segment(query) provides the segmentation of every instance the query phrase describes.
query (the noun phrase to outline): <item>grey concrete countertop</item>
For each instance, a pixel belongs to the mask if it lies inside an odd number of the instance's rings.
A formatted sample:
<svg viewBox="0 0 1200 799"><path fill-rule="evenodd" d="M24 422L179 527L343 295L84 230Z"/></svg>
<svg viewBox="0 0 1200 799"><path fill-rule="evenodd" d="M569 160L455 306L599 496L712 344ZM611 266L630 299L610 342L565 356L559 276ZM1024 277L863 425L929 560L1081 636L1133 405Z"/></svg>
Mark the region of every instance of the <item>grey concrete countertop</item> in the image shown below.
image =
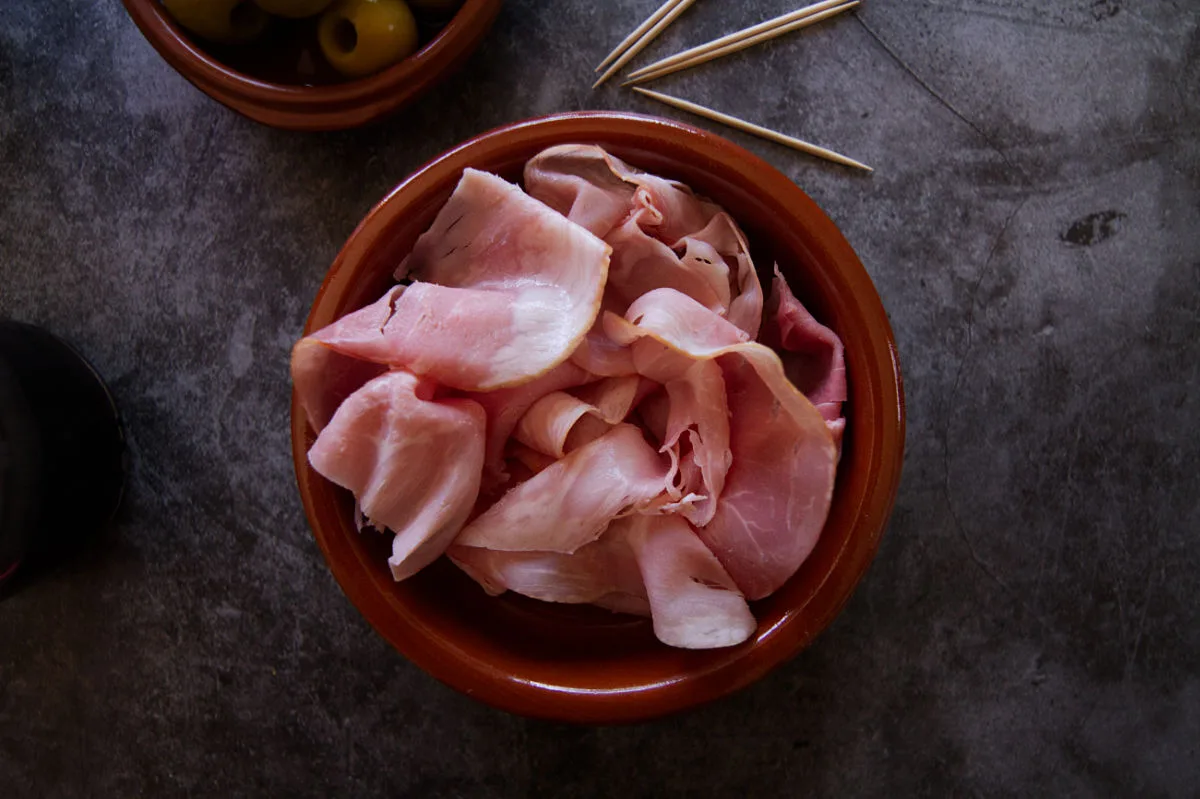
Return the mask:
<svg viewBox="0 0 1200 799"><path fill-rule="evenodd" d="M56 3L6 2L0 26L0 315L42 324L81 347L111 383L128 423L134 472L122 513L102 547L0 604L0 792L5 796L348 796L477 797L1196 795L1200 780L1200 6L1191 0L866 0L859 12L663 83L664 89L829 146L877 166L862 176L733 132L729 136L783 169L839 223L874 278L894 324L907 380L909 425L905 472L894 518L872 569L843 614L812 648L749 690L697 712L644 726L590 729L531 722L490 710L426 677L373 633L336 586L310 536L297 499L288 446L288 352L326 268L358 220L393 185L434 154L497 124L560 110L615 107L690 119L615 87L590 92L591 68L658 0L510 0L487 42L458 77L398 117L368 130L319 136L280 132L247 121L200 94L157 57L116 1ZM646 56L661 56L794 7L795 0L700 0Z"/></svg>

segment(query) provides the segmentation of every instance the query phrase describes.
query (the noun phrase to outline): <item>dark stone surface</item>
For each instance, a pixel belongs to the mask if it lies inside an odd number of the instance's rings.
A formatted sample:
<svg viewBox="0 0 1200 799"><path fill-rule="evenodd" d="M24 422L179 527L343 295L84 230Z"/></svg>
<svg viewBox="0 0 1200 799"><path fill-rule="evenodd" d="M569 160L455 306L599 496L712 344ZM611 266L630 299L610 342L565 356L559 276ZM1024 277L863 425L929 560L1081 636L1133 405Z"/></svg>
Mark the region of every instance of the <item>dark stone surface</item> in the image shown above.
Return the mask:
<svg viewBox="0 0 1200 799"><path fill-rule="evenodd" d="M478 131L552 110L604 107L674 114L615 87L590 92L591 66L657 3L511 0L494 33L460 77L401 116L372 130L328 135L290 134L252 124L202 96L158 59L116 2L6 3L0 33L0 314L45 325L78 345L108 378L128 419L134 471L126 504L111 535L77 562L0 604L0 795L23 796L598 796L1197 795L1200 779L1200 42L1196 3L1117 0L867 0L857 20L850 16L662 83L671 91L839 149L879 168L868 178L732 133L788 173L831 214L865 261L892 316L906 371L910 417L906 471L893 523L871 572L840 619L808 652L740 695L684 717L631 728L577 729L519 720L481 706L431 680L377 639L340 592L315 549L296 498L288 451L287 353L327 265L364 211L421 162ZM691 9L647 55L661 56L789 8L788 0L709 1Z"/></svg>

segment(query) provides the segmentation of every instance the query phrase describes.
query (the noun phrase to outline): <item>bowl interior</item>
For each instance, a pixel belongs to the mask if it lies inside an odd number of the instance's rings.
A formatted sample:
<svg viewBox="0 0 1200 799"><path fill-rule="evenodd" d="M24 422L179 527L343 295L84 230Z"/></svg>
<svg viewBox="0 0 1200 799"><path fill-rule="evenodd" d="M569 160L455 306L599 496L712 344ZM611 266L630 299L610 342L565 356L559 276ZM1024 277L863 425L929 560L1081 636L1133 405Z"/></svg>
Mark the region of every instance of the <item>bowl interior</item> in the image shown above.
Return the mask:
<svg viewBox="0 0 1200 799"><path fill-rule="evenodd" d="M760 625L756 637L736 648L699 652L671 649L656 641L649 622L589 607L546 604L512 594L493 599L444 559L402 584L393 583L385 563L390 546L381 536L358 534L352 522L352 497L314 473L304 457L315 436L293 404L293 442L300 487L314 532L340 584L370 622L404 654L445 682L502 708L532 715L586 722L632 720L678 710L743 687L803 647L834 618L870 562L894 501L903 443L903 400L891 332L877 294L856 256L832 223L796 186L763 161L717 136L664 120L612 114L576 114L516 125L480 137L433 162L396 189L363 222L338 257L316 299L305 331L312 331L376 299L391 282L391 272L431 222L467 165L519 180L524 162L549 145L573 142L599 144L635 166L679 180L725 207L745 230L765 287L777 262L800 300L844 339L849 379L848 425L831 514L817 546L796 575L777 593L751 605Z"/></svg>
<svg viewBox="0 0 1200 799"><path fill-rule="evenodd" d="M187 33L162 6L160 0L122 0L128 12L148 40L174 69L211 97L254 120L280 128L313 131L346 129L373 122L412 102L462 65L483 39L501 9L502 0L464 0L456 13L440 28L434 19L422 30L421 49L409 57L373 75L353 80L339 79L317 54L313 20L275 20L262 42L237 48L209 44ZM309 49L312 75L300 70L301 52Z"/></svg>

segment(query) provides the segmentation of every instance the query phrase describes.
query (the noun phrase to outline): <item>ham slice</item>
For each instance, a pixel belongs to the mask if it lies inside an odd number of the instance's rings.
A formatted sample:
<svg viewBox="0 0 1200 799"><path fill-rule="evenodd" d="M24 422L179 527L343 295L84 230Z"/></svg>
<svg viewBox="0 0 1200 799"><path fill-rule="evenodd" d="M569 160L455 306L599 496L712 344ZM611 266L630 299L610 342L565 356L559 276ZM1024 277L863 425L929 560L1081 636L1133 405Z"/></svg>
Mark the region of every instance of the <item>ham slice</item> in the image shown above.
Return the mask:
<svg viewBox="0 0 1200 799"><path fill-rule="evenodd" d="M395 287L374 304L349 315L315 334L312 338L350 356L398 367L433 378L443 385L469 391L487 391L526 383L567 360L592 326L600 306L611 250L607 244L496 176L468 169L435 221L397 271L396 278L415 280L411 285Z"/></svg>
<svg viewBox="0 0 1200 799"><path fill-rule="evenodd" d="M603 535L597 540L582 547L572 554L542 551L522 552L501 551L454 544L447 553L451 560L493 596L510 591L544 601L562 603L590 603L616 611L645 616L651 613L638 562L626 541L618 536Z"/></svg>
<svg viewBox="0 0 1200 799"><path fill-rule="evenodd" d="M351 394L370 380L388 371L386 366L346 356L314 339L305 337L294 346L291 361L291 375L300 403L312 427L319 432L329 423L337 409Z"/></svg>
<svg viewBox="0 0 1200 799"><path fill-rule="evenodd" d="M776 266L771 299L768 304L768 315L762 338L762 342L780 352L788 378L811 400L832 428L843 428L842 404L847 398L847 387L843 345L840 339L834 332L817 321L794 296L781 272Z"/></svg>
<svg viewBox="0 0 1200 799"><path fill-rule="evenodd" d="M462 528L472 510L478 491L483 461L485 414L479 405L467 399L433 400L434 385L405 371L392 371L370 381L342 403L308 452L309 462L318 473L355 494L363 513L373 525L393 531L393 553L388 563L396 580L404 580L440 556Z"/></svg>
<svg viewBox="0 0 1200 799"><path fill-rule="evenodd" d="M571 553L595 540L615 517L649 504L667 488L668 467L663 458L648 445L637 427L621 423L604 436L577 450L509 491L494 505L463 529L457 540L462 545L505 551L545 551Z"/></svg>
<svg viewBox="0 0 1200 799"><path fill-rule="evenodd" d="M721 367L713 360L702 360L694 362L682 377L666 383L665 387L669 400L669 408L663 450L678 446L686 433L688 451L681 456L679 489L683 495L693 494L704 498L680 510L681 514L695 525L702 527L711 521L724 486L731 459L730 444L729 410Z"/></svg>
<svg viewBox="0 0 1200 799"><path fill-rule="evenodd" d="M516 440L543 454L558 458L598 438L627 417L641 395L655 385L635 375L626 377L607 378L575 389L574 395L560 390L547 394L534 403L520 420L514 433Z"/></svg>
<svg viewBox="0 0 1200 799"><path fill-rule="evenodd" d="M595 376L568 361L530 382L517 387L482 393L467 394L483 407L487 416L487 439L483 483L484 491L488 492L506 482L507 478L504 467L504 447L522 417L534 403L547 394L579 386L595 380Z"/></svg>
<svg viewBox="0 0 1200 799"><path fill-rule="evenodd" d="M745 641L756 632L757 624L745 599L730 576L685 520L677 516L650 516L641 515L618 521L607 535L625 540L632 549L644 583L656 636L666 645L691 649L707 649L732 646Z"/></svg>
<svg viewBox="0 0 1200 799"><path fill-rule="evenodd" d="M544 151L526 164L524 183L530 194L607 241L614 248L607 293L625 306L654 288L670 287L687 294L744 329L752 337L757 335L762 316L763 295L746 240L734 221L717 206L697 197L686 185L637 170L599 147L588 145L564 145Z"/></svg>
<svg viewBox="0 0 1200 799"><path fill-rule="evenodd" d="M836 473L837 449L830 431L814 405L787 380L780 357L760 343L738 341L738 330L686 296L665 288L642 297L623 319L606 313L605 326L613 340L631 345L639 372L662 382L685 374L695 361L715 360L721 368L729 402L731 464L712 521L697 531L748 599L759 599L772 593L794 574L814 546L828 514Z"/></svg>

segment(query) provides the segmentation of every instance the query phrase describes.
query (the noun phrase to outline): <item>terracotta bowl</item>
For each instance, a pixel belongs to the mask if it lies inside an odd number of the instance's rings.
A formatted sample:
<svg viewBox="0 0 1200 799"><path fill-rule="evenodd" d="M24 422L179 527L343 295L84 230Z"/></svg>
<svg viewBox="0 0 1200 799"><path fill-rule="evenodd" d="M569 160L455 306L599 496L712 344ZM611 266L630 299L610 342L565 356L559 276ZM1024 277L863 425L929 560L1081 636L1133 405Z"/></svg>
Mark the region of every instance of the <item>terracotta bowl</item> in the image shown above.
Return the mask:
<svg viewBox="0 0 1200 799"><path fill-rule="evenodd" d="M357 127L382 118L408 104L454 72L479 45L501 8L502 0L465 0L456 14L439 31L423 30L424 47L407 59L364 79L344 80L333 75L330 69L302 76L295 70L305 34L316 29L311 21L275 20L264 41L236 47L211 45L194 38L176 24L159 0L123 0L127 11L149 41L175 70L211 97L247 117L275 127L298 130L335 130Z"/></svg>
<svg viewBox="0 0 1200 799"><path fill-rule="evenodd" d="M392 270L431 222L468 165L518 180L525 161L547 146L573 142L598 144L638 167L681 180L725 207L744 227L765 281L776 260L799 298L844 340L849 379L848 428L830 517L816 548L798 572L777 594L751 605L760 625L755 638L735 648L701 652L670 649L655 639L649 622L589 607L546 604L514 595L491 598L444 558L406 582L395 584L385 563L391 547L384 536L358 533L352 519L353 497L312 471L305 456L315 437L295 399L292 408L293 453L301 497L319 545L342 588L375 629L408 658L440 680L488 704L520 714L587 724L642 720L694 707L747 686L806 647L837 615L870 564L891 513L901 471L905 424L902 384L892 332L875 288L854 252L833 223L802 190L766 162L719 136L668 120L613 113L577 113L514 124L477 137L431 162L398 186L361 223L335 261L317 295L304 331L311 332L375 300L390 283Z"/></svg>

